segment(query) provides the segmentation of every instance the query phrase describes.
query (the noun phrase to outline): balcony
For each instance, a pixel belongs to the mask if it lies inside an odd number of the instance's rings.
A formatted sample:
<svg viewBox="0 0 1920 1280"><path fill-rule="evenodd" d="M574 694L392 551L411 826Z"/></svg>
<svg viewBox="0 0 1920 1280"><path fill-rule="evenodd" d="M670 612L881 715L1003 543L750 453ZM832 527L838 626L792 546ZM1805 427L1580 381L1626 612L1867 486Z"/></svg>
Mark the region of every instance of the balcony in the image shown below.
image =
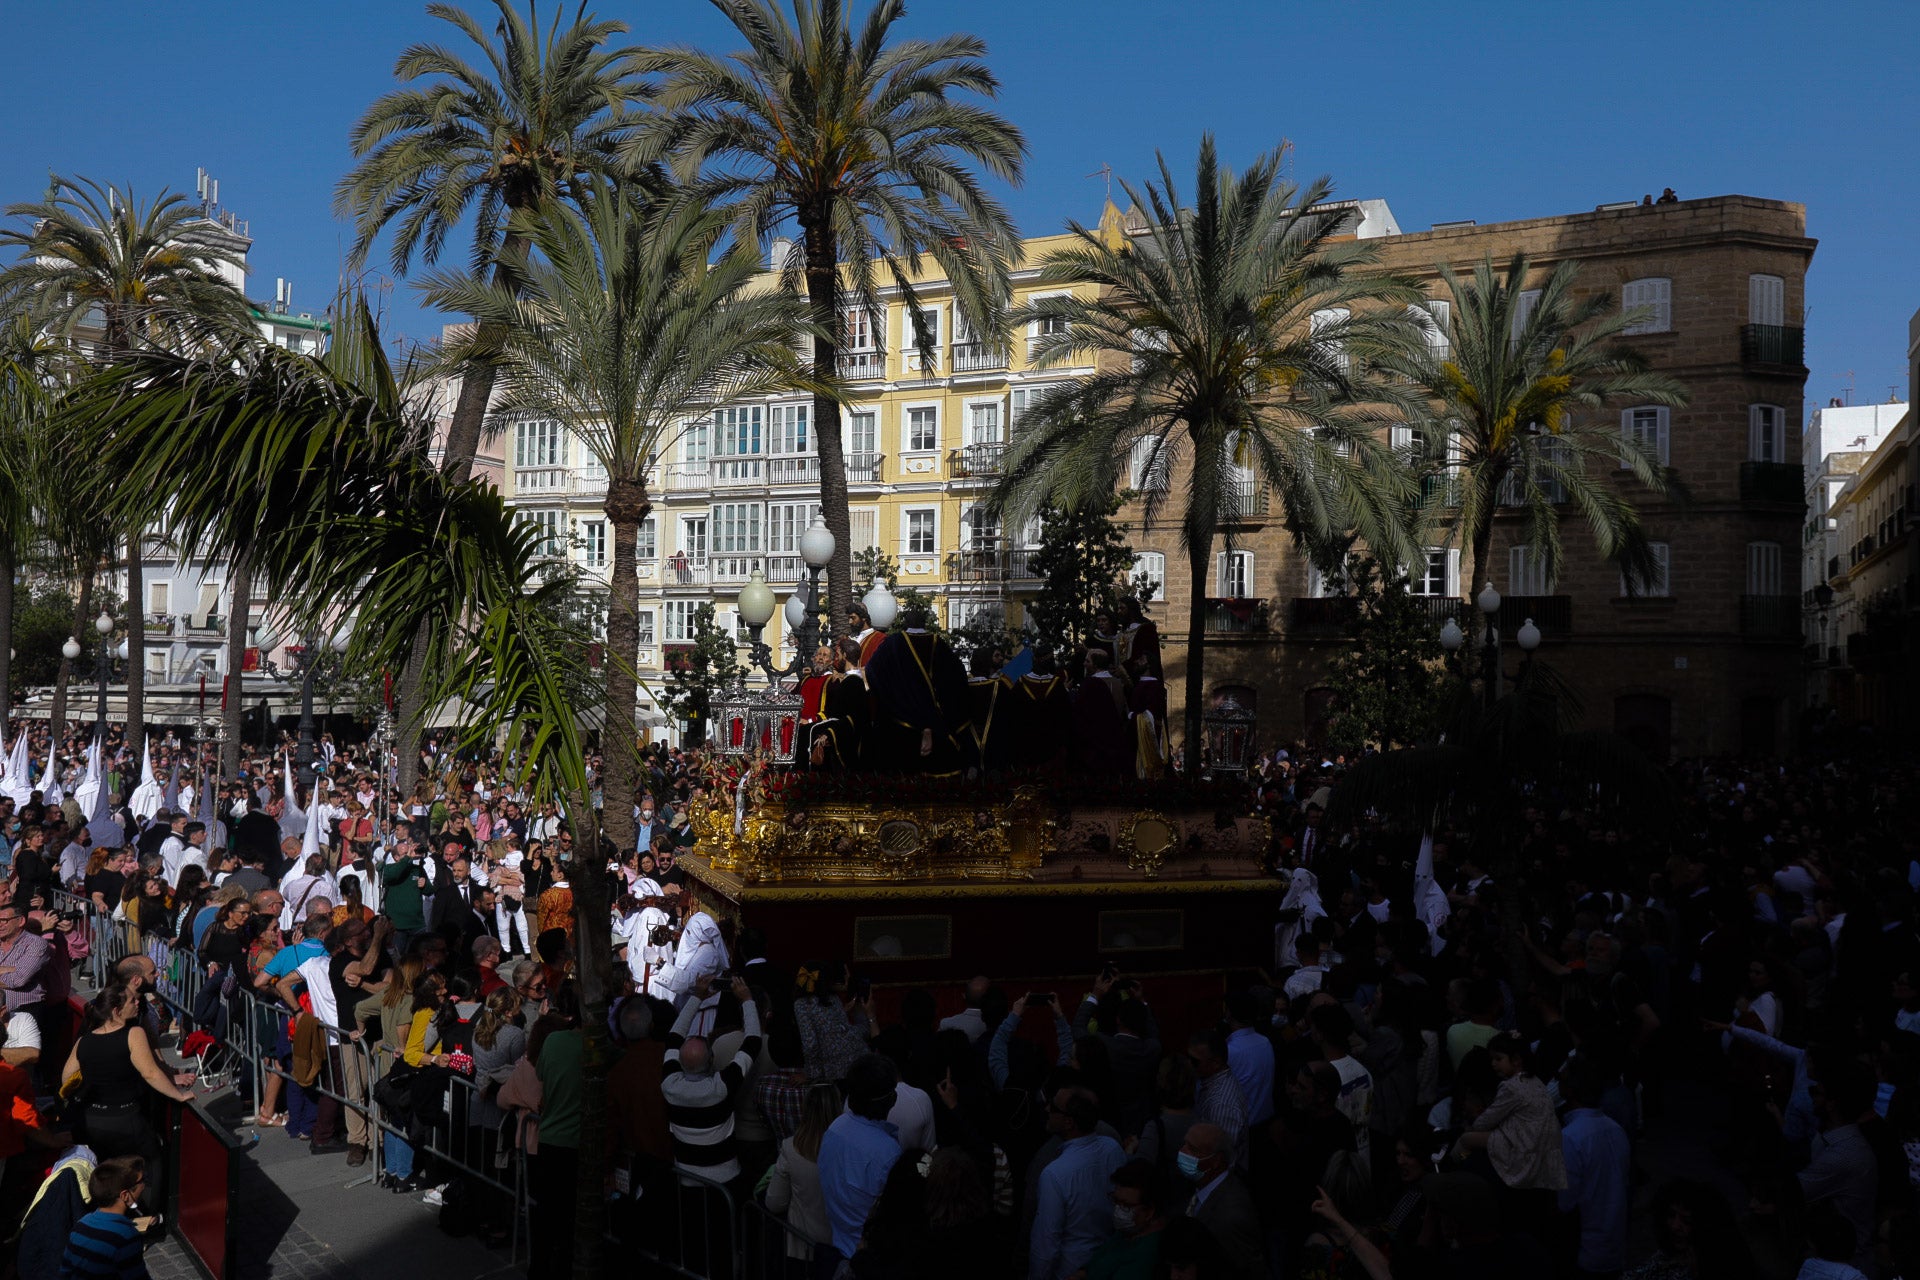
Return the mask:
<svg viewBox="0 0 1920 1280"><path fill-rule="evenodd" d="M953 349L953 373L964 373L993 371L1008 369L1009 353L1005 348L995 348L982 343L957 343Z"/></svg>
<svg viewBox="0 0 1920 1280"><path fill-rule="evenodd" d="M1750 638L1775 640L1800 638L1802 634L1802 609L1798 597L1793 595L1743 595L1740 599L1740 628L1742 635Z"/></svg>
<svg viewBox="0 0 1920 1280"><path fill-rule="evenodd" d="M705 461L670 464L664 471L664 490L671 493L708 492L712 486L712 478L709 464Z"/></svg>
<svg viewBox="0 0 1920 1280"><path fill-rule="evenodd" d="M764 488L767 483L766 459L756 456L737 456L728 458L713 458L709 463L713 470L713 485L716 490L728 488Z"/></svg>
<svg viewBox="0 0 1920 1280"><path fill-rule="evenodd" d="M1255 482L1245 482L1228 486L1222 492L1220 506L1217 515L1217 523L1224 524L1254 522L1264 520L1268 512L1268 496L1264 487Z"/></svg>
<svg viewBox="0 0 1920 1280"><path fill-rule="evenodd" d="M846 476L848 484L877 484L881 482L882 463L884 455L877 453L849 453L845 459Z"/></svg>
<svg viewBox="0 0 1920 1280"><path fill-rule="evenodd" d="M1032 562L1037 552L1032 548L971 549L950 553L946 561L950 581L956 584L1022 581L1037 581Z"/></svg>
<svg viewBox="0 0 1920 1280"><path fill-rule="evenodd" d="M1357 597L1347 596L1293 598L1287 626L1288 635L1301 638L1338 638L1347 636L1359 617Z"/></svg>
<svg viewBox="0 0 1920 1280"><path fill-rule="evenodd" d="M710 563L704 556L692 556L681 552L662 560L662 585L669 588L678 587L705 587L711 582Z"/></svg>
<svg viewBox="0 0 1920 1280"><path fill-rule="evenodd" d="M791 485L819 486L821 472L818 458L811 456L774 456L767 461L767 479L769 484L778 486Z"/></svg>
<svg viewBox="0 0 1920 1280"><path fill-rule="evenodd" d="M1443 508L1455 508L1459 506L1461 489L1459 478L1451 474L1436 474L1422 477L1421 482L1422 503L1426 505Z"/></svg>
<svg viewBox="0 0 1920 1280"><path fill-rule="evenodd" d="M884 379L886 372L886 358L884 353L877 351L841 352L836 359L836 367L839 378L850 381L868 381Z"/></svg>
<svg viewBox="0 0 1920 1280"><path fill-rule="evenodd" d="M1805 503L1805 491L1802 465L1795 463L1750 461L1739 464L1739 493L1742 501L1788 504L1798 507Z"/></svg>
<svg viewBox="0 0 1920 1280"><path fill-rule="evenodd" d="M1266 635L1269 631L1268 600L1260 598L1207 598L1205 602L1205 632L1209 635Z"/></svg>
<svg viewBox="0 0 1920 1280"><path fill-rule="evenodd" d="M797 584L804 580L806 573L806 567L803 558L796 554L782 554L767 556L765 572L766 581L771 584Z"/></svg>
<svg viewBox="0 0 1920 1280"><path fill-rule="evenodd" d="M997 442L975 444L951 450L948 455L949 475L955 479L981 479L998 477L1002 473L1006 444Z"/></svg>
<svg viewBox="0 0 1920 1280"><path fill-rule="evenodd" d="M765 572L765 562L763 557L757 555L717 554L710 557L708 561L711 571L711 580L714 585L745 584L754 571Z"/></svg>
<svg viewBox="0 0 1920 1280"><path fill-rule="evenodd" d="M1799 326L1766 325L1748 324L1741 328L1741 354L1743 364L1797 369L1804 367L1804 328Z"/></svg>
<svg viewBox="0 0 1920 1280"><path fill-rule="evenodd" d="M518 468L513 472L515 497L582 496L597 496L606 494L607 478L605 471L596 466L591 471L569 467Z"/></svg>

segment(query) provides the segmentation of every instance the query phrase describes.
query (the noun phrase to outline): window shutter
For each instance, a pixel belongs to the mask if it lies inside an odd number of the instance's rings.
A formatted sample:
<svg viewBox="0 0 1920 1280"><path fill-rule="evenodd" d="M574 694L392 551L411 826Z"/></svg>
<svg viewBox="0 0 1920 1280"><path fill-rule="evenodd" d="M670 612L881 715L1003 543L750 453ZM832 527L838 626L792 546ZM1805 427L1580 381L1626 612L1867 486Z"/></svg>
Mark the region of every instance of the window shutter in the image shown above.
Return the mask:
<svg viewBox="0 0 1920 1280"><path fill-rule="evenodd" d="M851 552L855 554L874 548L877 544L878 511L873 508L849 510L849 540Z"/></svg>
<svg viewBox="0 0 1920 1280"><path fill-rule="evenodd" d="M1656 408L1657 420L1657 447L1659 463L1664 467L1670 466L1670 408L1663 406Z"/></svg>
<svg viewBox="0 0 1920 1280"><path fill-rule="evenodd" d="M1512 318L1510 338L1513 343L1518 343L1526 326L1539 303L1542 293L1540 289L1522 290L1517 296Z"/></svg>
<svg viewBox="0 0 1920 1280"><path fill-rule="evenodd" d="M1671 561L1669 544L1663 542L1650 544L1657 569L1657 577L1653 587L1657 589L1650 593L1664 597L1672 595L1671 580Z"/></svg>
<svg viewBox="0 0 1920 1280"><path fill-rule="evenodd" d="M1748 544L1748 574L1747 591L1749 595L1762 596L1778 596L1781 592L1781 545L1774 542L1754 542Z"/></svg>
<svg viewBox="0 0 1920 1280"><path fill-rule="evenodd" d="M1456 548L1448 548L1446 555L1446 592L1449 597L1458 598L1460 594L1460 550Z"/></svg>
<svg viewBox="0 0 1920 1280"><path fill-rule="evenodd" d="M1749 278L1749 324L1778 326L1784 324L1784 282L1781 277L1765 274L1751 274Z"/></svg>
<svg viewBox="0 0 1920 1280"><path fill-rule="evenodd" d="M1623 469L1630 465L1630 451L1628 447L1634 436L1635 409L1627 408L1620 412L1620 433L1623 444L1620 454L1620 464Z"/></svg>
<svg viewBox="0 0 1920 1280"><path fill-rule="evenodd" d="M1395 423L1390 426L1390 446L1397 451L1410 449L1413 442L1413 434L1410 426L1402 423Z"/></svg>
<svg viewBox="0 0 1920 1280"><path fill-rule="evenodd" d="M1509 593L1516 596L1535 594L1531 583L1528 547L1517 545L1509 548L1509 569L1508 573Z"/></svg>

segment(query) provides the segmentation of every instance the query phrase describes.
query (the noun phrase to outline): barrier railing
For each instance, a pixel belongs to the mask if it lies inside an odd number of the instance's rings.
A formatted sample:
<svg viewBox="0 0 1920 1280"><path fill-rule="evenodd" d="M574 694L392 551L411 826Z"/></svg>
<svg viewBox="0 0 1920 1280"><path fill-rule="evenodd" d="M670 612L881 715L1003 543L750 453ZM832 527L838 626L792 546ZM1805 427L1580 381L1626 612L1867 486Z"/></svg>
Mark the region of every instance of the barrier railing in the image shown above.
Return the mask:
<svg viewBox="0 0 1920 1280"><path fill-rule="evenodd" d="M687 1171L677 1169L663 1173L658 1182L615 1214L610 1235L624 1249L645 1258L666 1273L690 1280L748 1280L748 1276L764 1274L751 1266L758 1254L759 1239L744 1232L738 1202L730 1187Z"/></svg>
<svg viewBox="0 0 1920 1280"><path fill-rule="evenodd" d="M792 1224L784 1214L777 1213L755 1196L748 1199L749 1220L752 1224L748 1231L749 1249L758 1268L753 1274L761 1280L785 1280L797 1271L808 1276L814 1274L813 1261L818 1251L828 1248L831 1242L815 1237Z"/></svg>

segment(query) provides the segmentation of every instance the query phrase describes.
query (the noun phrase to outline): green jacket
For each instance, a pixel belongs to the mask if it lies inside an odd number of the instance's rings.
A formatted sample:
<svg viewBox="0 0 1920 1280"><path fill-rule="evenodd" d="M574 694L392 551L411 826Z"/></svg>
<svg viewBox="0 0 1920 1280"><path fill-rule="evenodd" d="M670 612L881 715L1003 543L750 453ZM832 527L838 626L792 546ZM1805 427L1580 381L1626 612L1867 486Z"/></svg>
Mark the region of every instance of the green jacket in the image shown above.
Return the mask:
<svg viewBox="0 0 1920 1280"><path fill-rule="evenodd" d="M386 863L380 872L385 892L382 901L383 910L397 930L418 930L425 927L422 896L417 883L418 863L412 858Z"/></svg>

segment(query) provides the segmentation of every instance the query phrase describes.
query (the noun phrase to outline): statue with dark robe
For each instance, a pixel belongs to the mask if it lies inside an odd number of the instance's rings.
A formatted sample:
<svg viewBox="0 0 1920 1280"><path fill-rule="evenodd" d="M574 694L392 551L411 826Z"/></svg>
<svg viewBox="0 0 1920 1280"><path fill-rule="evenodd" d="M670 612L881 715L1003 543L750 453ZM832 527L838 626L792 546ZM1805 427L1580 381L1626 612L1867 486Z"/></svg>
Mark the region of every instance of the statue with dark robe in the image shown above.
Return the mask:
<svg viewBox="0 0 1920 1280"><path fill-rule="evenodd" d="M850 637L840 640L833 653L833 671L826 677L820 705L821 717L814 727L811 740L810 761L814 769L840 772L860 767L864 739L869 718L869 689L857 665L860 648L860 642Z"/></svg>
<svg viewBox="0 0 1920 1280"><path fill-rule="evenodd" d="M1066 680L1054 670L1050 656L1036 655L1032 670L1016 679L1008 680L996 705L996 725L988 741L998 744L1008 769L1024 774L1059 770L1069 757L1074 739L1074 715Z"/></svg>
<svg viewBox="0 0 1920 1280"><path fill-rule="evenodd" d="M906 631L891 633L872 652L864 667L874 701L870 766L881 770L946 776L958 774L977 763L977 746L973 743L966 670L948 642L925 629L925 614L908 615Z"/></svg>
<svg viewBox="0 0 1920 1280"><path fill-rule="evenodd" d="M1087 777L1115 780L1130 779L1134 774L1134 739L1132 733L1130 695L1125 680L1110 669L1111 657L1107 651L1098 648L1087 651L1087 676L1073 693L1073 713L1076 771Z"/></svg>

